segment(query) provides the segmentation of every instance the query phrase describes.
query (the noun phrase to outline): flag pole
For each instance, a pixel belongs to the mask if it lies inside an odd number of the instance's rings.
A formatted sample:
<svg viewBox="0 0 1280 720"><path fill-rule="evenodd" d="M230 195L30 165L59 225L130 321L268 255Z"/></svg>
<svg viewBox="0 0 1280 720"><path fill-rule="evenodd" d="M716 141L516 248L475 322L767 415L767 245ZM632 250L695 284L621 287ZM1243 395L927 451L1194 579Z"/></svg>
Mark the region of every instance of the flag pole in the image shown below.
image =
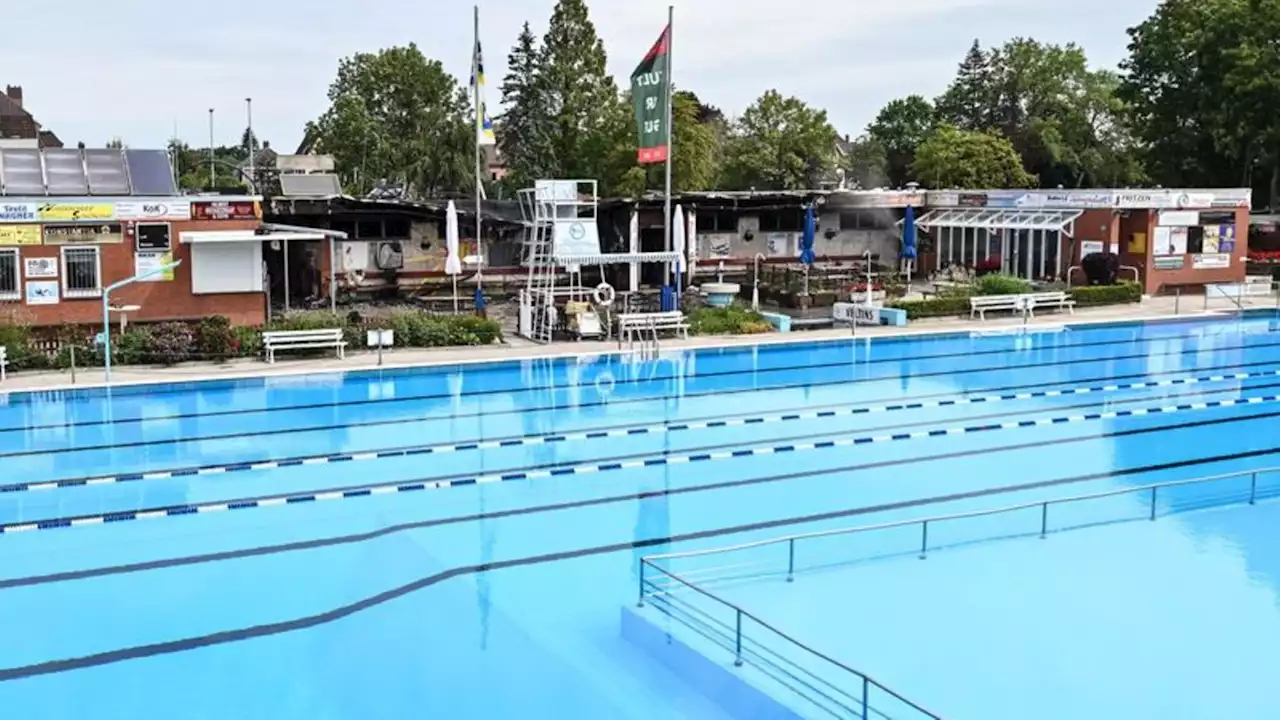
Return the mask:
<svg viewBox="0 0 1280 720"><path fill-rule="evenodd" d="M481 164L481 134L483 130L484 110L481 103L480 62L478 51L479 43L479 9L477 4L474 8L474 37L475 47L473 51L477 56L474 61L473 101L476 109L474 138L475 146L475 218L477 266L476 280L477 284L477 299L481 298L483 268L487 258L484 252L481 229L482 225L481 214L482 181Z"/></svg>
<svg viewBox="0 0 1280 720"><path fill-rule="evenodd" d="M665 75L667 95L665 127L667 136L667 150L665 164L664 222L665 232L665 252L671 252L673 248L672 205L672 162L674 133L672 131L673 107L673 88L671 71L672 66L674 6L669 6L665 58ZM672 274L678 267L673 263L669 263L668 276ZM679 287L673 289L675 294L679 295Z"/></svg>

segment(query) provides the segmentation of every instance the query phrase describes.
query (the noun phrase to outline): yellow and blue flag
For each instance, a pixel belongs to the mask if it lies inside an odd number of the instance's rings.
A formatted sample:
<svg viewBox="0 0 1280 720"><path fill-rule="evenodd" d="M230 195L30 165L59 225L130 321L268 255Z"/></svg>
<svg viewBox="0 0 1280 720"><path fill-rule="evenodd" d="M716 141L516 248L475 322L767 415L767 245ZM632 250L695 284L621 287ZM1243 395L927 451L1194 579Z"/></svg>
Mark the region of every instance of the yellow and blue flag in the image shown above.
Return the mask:
<svg viewBox="0 0 1280 720"><path fill-rule="evenodd" d="M475 121L478 144L483 146L496 144L492 119L487 112L484 89L485 81L481 44L478 37L475 42L472 67L472 73L470 83L476 108L476 117Z"/></svg>

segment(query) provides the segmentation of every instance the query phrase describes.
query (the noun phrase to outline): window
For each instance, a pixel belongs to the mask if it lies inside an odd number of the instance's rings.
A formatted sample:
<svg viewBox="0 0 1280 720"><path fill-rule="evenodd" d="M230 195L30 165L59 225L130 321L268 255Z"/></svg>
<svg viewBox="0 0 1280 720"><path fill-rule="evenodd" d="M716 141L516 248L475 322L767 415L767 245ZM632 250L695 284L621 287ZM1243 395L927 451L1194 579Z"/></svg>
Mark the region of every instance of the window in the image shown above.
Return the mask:
<svg viewBox="0 0 1280 720"><path fill-rule="evenodd" d="M892 228L896 221L893 210L887 209L870 209L866 210L842 211L839 216L841 230L879 230Z"/></svg>
<svg viewBox="0 0 1280 720"><path fill-rule="evenodd" d="M760 230L766 232L797 232L803 229L803 212L797 208L761 212L759 216Z"/></svg>
<svg viewBox="0 0 1280 720"><path fill-rule="evenodd" d="M356 231L356 238L364 240L375 239L380 239L384 237L384 232L381 220L361 220L357 222Z"/></svg>
<svg viewBox="0 0 1280 720"><path fill-rule="evenodd" d="M717 211L698 211L697 216L697 229L699 233L714 233L737 234L738 230L738 213L731 211L721 210Z"/></svg>
<svg viewBox="0 0 1280 720"><path fill-rule="evenodd" d="M102 295L100 248L96 246L63 246L62 251L63 275L63 296L68 299L98 297Z"/></svg>
<svg viewBox="0 0 1280 720"><path fill-rule="evenodd" d="M21 294L19 286L19 251L14 248L0 248L0 300L21 300Z"/></svg>

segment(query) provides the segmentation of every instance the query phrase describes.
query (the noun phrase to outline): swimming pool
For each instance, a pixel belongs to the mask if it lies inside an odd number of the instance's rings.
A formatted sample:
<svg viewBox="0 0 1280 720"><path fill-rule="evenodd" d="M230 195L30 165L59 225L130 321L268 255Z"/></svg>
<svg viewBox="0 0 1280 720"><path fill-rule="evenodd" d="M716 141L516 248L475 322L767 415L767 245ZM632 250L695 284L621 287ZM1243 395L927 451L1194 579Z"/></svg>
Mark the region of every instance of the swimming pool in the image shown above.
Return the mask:
<svg viewBox="0 0 1280 720"><path fill-rule="evenodd" d="M839 341L666 354L655 363L605 356L386 372L51 393L0 397L0 601L0 706L24 717L360 718L381 717L721 718L725 712L619 636L619 607L634 602L641 555L905 517L949 511L1278 464L1272 441L1280 415L1280 336L1272 319L1236 318L1146 325L1078 326L1047 332Z"/></svg>

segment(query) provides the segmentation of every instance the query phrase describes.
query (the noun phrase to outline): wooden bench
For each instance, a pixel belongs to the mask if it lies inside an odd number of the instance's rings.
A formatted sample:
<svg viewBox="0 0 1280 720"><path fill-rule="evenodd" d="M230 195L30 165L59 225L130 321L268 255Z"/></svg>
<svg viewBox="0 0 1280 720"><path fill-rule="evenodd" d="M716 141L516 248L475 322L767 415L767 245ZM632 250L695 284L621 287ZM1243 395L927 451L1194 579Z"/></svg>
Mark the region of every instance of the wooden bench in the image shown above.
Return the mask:
<svg viewBox="0 0 1280 720"><path fill-rule="evenodd" d="M678 310L668 312L642 313L627 313L618 315L618 335L620 343L631 340L634 334L646 330L651 330L659 332L670 331L675 333L679 337L687 338L689 325L683 313Z"/></svg>
<svg viewBox="0 0 1280 720"><path fill-rule="evenodd" d="M6 346L0 346L0 384L6 379L8 362Z"/></svg>
<svg viewBox="0 0 1280 720"><path fill-rule="evenodd" d="M1019 296L1025 298L1025 311L1034 318L1034 309L1046 307L1061 310L1066 309L1070 314L1074 314L1074 307L1075 303L1065 291L1034 293Z"/></svg>
<svg viewBox="0 0 1280 720"><path fill-rule="evenodd" d="M332 348L336 350L338 359L344 359L346 344L342 329L320 329L318 330L284 331L267 331L262 333L262 338L266 361L270 364L275 363L275 353L285 350Z"/></svg>
<svg viewBox="0 0 1280 720"><path fill-rule="evenodd" d="M970 298L971 320L976 316L985 322L985 311L1012 311L1016 313L1024 313L1026 305L1022 295L992 295L988 296L975 296Z"/></svg>

